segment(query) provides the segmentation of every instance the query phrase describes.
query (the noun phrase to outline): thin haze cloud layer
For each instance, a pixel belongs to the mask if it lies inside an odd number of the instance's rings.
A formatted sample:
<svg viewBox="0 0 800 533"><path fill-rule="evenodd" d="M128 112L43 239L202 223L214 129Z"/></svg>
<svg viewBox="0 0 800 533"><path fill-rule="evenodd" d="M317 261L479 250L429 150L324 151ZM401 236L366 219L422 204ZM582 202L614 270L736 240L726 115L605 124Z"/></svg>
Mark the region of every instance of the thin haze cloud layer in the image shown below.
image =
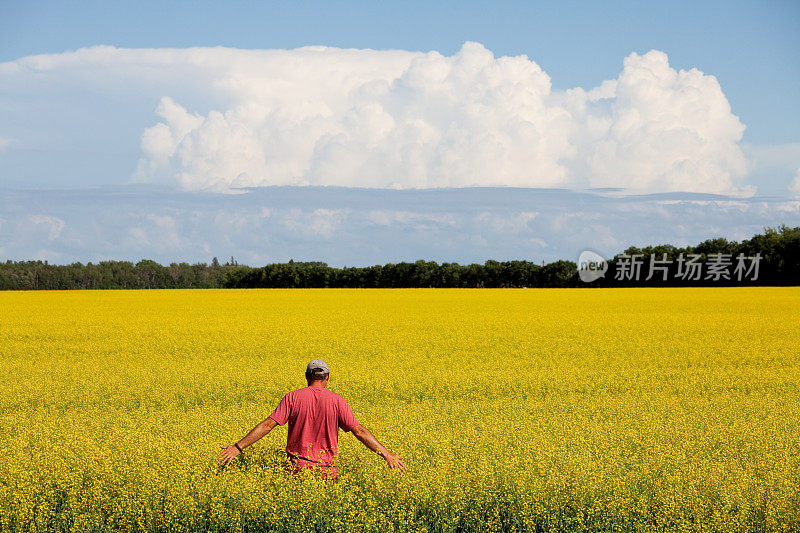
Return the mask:
<svg viewBox="0 0 800 533"><path fill-rule="evenodd" d="M225 260L233 255L241 263L255 265L293 260L321 260L335 266L369 265L421 259L465 263L517 259L536 261L575 260L582 249L590 248L610 257L631 245L659 244L692 245L719 235L738 240L747 239L779 220L790 222L800 220L800 201L729 197L691 193L670 193L630 196L548 189L485 188L393 190L317 187L266 187L239 194L155 190L151 187L130 187L118 189L12 191L0 196L0 258L39 259L56 262L154 259L165 264L175 261L208 262L215 256Z"/></svg>
<svg viewBox="0 0 800 533"><path fill-rule="evenodd" d="M641 194L678 191L748 196L756 191L744 181L750 169L741 145L744 126L733 112L716 78L695 69L678 71L670 67L666 53L655 51L627 56L619 76L591 89L552 90L550 77L527 56L496 57L481 44L468 42L453 57L434 52L383 51L310 47L288 50L246 50L222 48L162 49L126 49L95 47L60 54L33 56L0 65L0 77L12 93L31 83L79 87L100 93L135 91L159 95L156 115L140 134L141 154L131 176L134 181L177 185L186 190L227 192L240 187L283 185L315 185L404 189L485 186L588 188L616 187ZM8 146L14 132L0 131Z"/></svg>

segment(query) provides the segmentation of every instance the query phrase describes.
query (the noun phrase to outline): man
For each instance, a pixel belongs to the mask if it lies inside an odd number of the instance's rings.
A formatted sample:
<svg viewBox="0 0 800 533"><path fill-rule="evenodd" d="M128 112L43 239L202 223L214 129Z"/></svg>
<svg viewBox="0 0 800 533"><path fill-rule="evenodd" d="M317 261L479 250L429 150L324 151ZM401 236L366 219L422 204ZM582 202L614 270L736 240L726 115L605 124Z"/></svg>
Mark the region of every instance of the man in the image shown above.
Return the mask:
<svg viewBox="0 0 800 533"><path fill-rule="evenodd" d="M336 463L339 427L346 432L351 432L369 449L381 455L392 468L402 471L406 470L401 457L390 452L377 441L373 434L357 422L349 405L343 397L327 389L330 375L328 365L320 359L314 359L307 366L306 373L307 387L289 392L282 399L271 415L255 427L243 438L232 446L224 446L217 458L221 467L227 464L245 448L265 436L277 425L289 424L286 451L296 474L307 467L320 477L331 479L338 477Z"/></svg>

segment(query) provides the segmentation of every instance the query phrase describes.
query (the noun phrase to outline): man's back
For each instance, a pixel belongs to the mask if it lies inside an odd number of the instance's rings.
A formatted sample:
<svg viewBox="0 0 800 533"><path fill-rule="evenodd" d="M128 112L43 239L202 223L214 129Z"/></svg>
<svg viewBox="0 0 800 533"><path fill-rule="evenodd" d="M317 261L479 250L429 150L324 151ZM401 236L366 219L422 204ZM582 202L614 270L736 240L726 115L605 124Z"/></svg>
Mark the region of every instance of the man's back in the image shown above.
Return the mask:
<svg viewBox="0 0 800 533"><path fill-rule="evenodd" d="M323 387L308 386L304 388L292 391L285 395L270 417L280 425L289 423L286 450L296 470L309 466L315 466L325 470L325 474L333 478L337 475L335 463L337 453L339 428L347 432L359 425L348 403L339 395Z"/></svg>
<svg viewBox="0 0 800 533"><path fill-rule="evenodd" d="M370 450L381 455L391 467L402 471L406 469L401 457L388 451L375 437L372 433L357 422L349 405L342 397L328 390L329 372L328 365L320 359L314 359L307 366L305 375L308 387L292 391L284 396L273 413L249 432L244 438L230 446L224 446L218 457L221 467L241 453L243 449L260 439L275 427L289 422L287 445L286 451L297 473L304 467L313 467L317 475L328 478L337 478L336 458L338 443L338 428L351 433Z"/></svg>

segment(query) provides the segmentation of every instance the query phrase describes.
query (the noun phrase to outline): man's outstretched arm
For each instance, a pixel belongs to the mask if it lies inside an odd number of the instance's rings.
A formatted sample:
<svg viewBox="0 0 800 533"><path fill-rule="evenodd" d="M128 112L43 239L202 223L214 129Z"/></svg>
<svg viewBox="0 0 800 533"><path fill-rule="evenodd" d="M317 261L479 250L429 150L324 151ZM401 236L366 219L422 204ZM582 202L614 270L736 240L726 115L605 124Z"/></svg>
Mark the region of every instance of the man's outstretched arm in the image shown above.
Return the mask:
<svg viewBox="0 0 800 533"><path fill-rule="evenodd" d="M351 430L353 435L369 449L379 454L385 459L389 466L402 472L406 472L406 467L403 462L401 457L390 452L383 446L379 442L371 432L359 424Z"/></svg>
<svg viewBox="0 0 800 533"><path fill-rule="evenodd" d="M239 454L241 450L254 443L266 435L277 425L276 421L269 417L257 425L244 437L234 445L226 446L222 446L223 451L217 457L220 466L224 466Z"/></svg>

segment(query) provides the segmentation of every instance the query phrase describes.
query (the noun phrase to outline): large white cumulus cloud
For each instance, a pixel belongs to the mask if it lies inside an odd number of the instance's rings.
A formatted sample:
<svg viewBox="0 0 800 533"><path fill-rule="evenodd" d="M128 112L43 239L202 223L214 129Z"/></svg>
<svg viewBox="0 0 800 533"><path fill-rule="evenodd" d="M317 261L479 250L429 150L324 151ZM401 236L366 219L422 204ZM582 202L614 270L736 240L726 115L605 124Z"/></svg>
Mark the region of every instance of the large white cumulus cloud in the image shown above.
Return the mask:
<svg viewBox="0 0 800 533"><path fill-rule="evenodd" d="M142 155L134 176L141 181L174 181L186 189L226 191L236 187L270 185L327 185L400 188L487 186L551 187L619 187L642 192L681 191L745 194L751 191L739 185L748 168L740 144L744 127L732 111L716 79L697 70L675 71L662 51L628 55L617 79L609 80L595 88L553 91L549 76L526 56L497 58L481 44L467 42L454 56L400 51L349 50L315 46L290 50L187 49L183 50L130 50L102 47L20 60L12 67L44 70L61 68L105 73L92 83L107 84L113 79L162 89L154 123L141 136ZM203 110L180 98L186 85L209 102Z"/></svg>
<svg viewBox="0 0 800 533"><path fill-rule="evenodd" d="M666 54L655 50L641 56L633 53L625 59L623 71L618 78L588 92L579 89L568 91L565 101L574 121L572 139L578 153L577 163L592 186L607 187L619 186L654 191L735 192L735 182L747 173L747 163L739 145L744 128L731 109L715 77L705 75L697 69L677 72L669 66Z"/></svg>
<svg viewBox="0 0 800 533"><path fill-rule="evenodd" d="M564 108L547 103L551 96L550 79L537 65L524 57L496 59L480 44L467 43L456 56L445 57L435 51L427 54L320 48L265 52L244 62L233 63L215 82L229 92L230 108L199 117L166 96L156 111L163 121L143 133L142 146L145 155L139 169L141 177L172 174L187 188L222 188L239 186L304 184L376 187L454 187L474 185L558 186L568 178L567 170L557 159L569 150L570 116Z"/></svg>

